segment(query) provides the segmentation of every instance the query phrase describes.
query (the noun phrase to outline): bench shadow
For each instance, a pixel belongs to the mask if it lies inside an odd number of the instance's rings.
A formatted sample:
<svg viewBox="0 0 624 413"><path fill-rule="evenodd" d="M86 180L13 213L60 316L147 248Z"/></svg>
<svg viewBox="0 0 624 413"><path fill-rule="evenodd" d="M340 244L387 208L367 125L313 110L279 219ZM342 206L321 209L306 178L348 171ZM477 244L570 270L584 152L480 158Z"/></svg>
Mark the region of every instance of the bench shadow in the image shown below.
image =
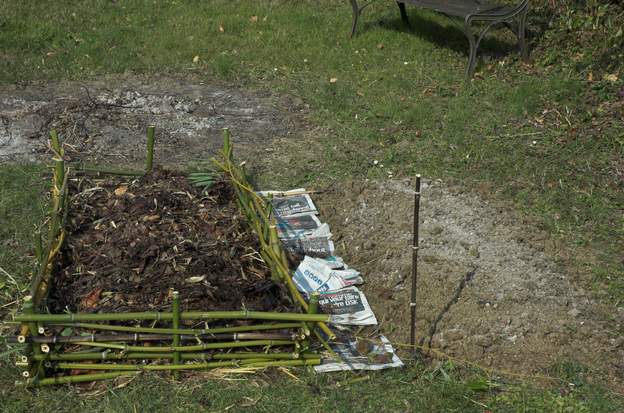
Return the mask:
<svg viewBox="0 0 624 413"><path fill-rule="evenodd" d="M443 26L417 9L413 9L408 12L411 29L407 27L399 17L388 19L380 19L364 22L358 26L358 33L378 27L415 36L437 45L468 56L469 48L468 40L463 30L463 22L459 19L449 18L449 26ZM505 27L498 24L490 29L480 44L478 52L480 56L501 57L518 50L515 35ZM508 31L510 41L505 41L493 36L494 33ZM476 37L484 26L478 23L472 25ZM458 24L453 24L452 19Z"/></svg>

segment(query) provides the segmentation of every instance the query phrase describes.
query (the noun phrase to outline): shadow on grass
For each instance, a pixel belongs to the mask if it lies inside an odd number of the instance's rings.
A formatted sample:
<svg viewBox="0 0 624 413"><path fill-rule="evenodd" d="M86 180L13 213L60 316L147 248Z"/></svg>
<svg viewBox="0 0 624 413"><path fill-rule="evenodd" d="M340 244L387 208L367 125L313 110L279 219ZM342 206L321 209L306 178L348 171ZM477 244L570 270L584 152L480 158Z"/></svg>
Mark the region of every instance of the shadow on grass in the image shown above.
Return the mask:
<svg viewBox="0 0 624 413"><path fill-rule="evenodd" d="M419 37L429 42L462 54L468 57L469 45L467 37L463 30L463 22L459 19L450 17L446 19L454 25L444 26L431 17L431 13L422 14L422 12L412 10L408 15L411 27L407 27L400 18L390 19L380 19L359 23L356 34L378 27ZM479 54L497 57L503 56L518 50L515 35L502 25L498 25L491 28L483 39L479 48ZM491 35L497 32L496 37L506 31L513 36L514 42L505 41ZM477 36L485 26L478 23L472 24L473 33Z"/></svg>

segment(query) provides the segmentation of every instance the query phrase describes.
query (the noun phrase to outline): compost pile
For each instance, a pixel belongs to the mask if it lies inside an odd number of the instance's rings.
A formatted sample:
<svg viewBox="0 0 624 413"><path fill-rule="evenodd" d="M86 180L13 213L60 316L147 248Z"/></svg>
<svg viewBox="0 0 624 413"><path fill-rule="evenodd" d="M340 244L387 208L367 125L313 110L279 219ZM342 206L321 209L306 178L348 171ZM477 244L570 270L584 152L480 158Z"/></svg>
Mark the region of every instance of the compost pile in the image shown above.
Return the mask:
<svg viewBox="0 0 624 413"><path fill-rule="evenodd" d="M206 190L191 185L183 174L157 169L149 175L139 178L115 178L96 180L84 177L71 180L69 192L71 196L66 226L67 232L61 258L54 269L55 275L48 302L51 311L94 312L168 311L171 307L171 292L179 290L183 311L194 310L210 311L226 310L289 311L292 306L284 288L271 279L270 272L258 255L258 239L240 214L233 189L228 182L221 181Z"/></svg>

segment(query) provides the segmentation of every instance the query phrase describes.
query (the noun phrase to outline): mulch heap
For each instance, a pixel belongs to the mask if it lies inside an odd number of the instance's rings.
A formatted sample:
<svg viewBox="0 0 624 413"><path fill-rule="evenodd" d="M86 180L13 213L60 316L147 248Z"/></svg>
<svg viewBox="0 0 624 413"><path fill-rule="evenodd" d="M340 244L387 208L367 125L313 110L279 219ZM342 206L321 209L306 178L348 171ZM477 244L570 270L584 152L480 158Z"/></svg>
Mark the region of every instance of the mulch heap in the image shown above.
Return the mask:
<svg viewBox="0 0 624 413"><path fill-rule="evenodd" d="M259 243L256 235L248 226L237 205L235 192L228 182L221 181L206 190L190 184L185 176L175 172L156 169L149 175L139 178L124 178L116 177L100 180L84 177L71 180L66 240L54 270L55 275L47 306L54 312L103 312L170 311L172 291L179 290L183 311L198 310L206 311L247 309L261 311L290 311L294 308L284 287L271 279L270 271L258 256Z"/></svg>

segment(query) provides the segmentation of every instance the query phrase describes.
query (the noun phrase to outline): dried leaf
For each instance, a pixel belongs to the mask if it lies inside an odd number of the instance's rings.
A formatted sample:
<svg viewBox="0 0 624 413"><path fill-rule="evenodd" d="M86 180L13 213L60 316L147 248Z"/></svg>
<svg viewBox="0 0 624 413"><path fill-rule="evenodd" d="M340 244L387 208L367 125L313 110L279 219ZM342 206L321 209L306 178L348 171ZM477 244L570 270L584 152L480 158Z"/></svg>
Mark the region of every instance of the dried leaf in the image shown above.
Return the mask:
<svg viewBox="0 0 624 413"><path fill-rule="evenodd" d="M258 20L258 16L252 16L251 15L250 20L252 23L256 23Z"/></svg>
<svg viewBox="0 0 624 413"><path fill-rule="evenodd" d="M127 191L128 187L127 185L120 185L122 186L117 187L114 192L115 195L120 197L124 195Z"/></svg>
<svg viewBox="0 0 624 413"><path fill-rule="evenodd" d="M144 222L149 222L158 220L160 217L160 215L146 215L148 216L144 216L143 219Z"/></svg>
<svg viewBox="0 0 624 413"><path fill-rule="evenodd" d="M605 74L604 77L605 80L612 82L616 82L618 80L618 76L615 74Z"/></svg>
<svg viewBox="0 0 624 413"><path fill-rule="evenodd" d="M90 309L95 307L99 301L100 300L100 296L103 290L103 288L96 288L81 300L81 307L84 309Z"/></svg>
<svg viewBox="0 0 624 413"><path fill-rule="evenodd" d="M261 398L261 396L260 395L257 399L253 399L249 397L243 397L244 400L248 400L247 401L239 404L240 407L252 407L256 405Z"/></svg>

